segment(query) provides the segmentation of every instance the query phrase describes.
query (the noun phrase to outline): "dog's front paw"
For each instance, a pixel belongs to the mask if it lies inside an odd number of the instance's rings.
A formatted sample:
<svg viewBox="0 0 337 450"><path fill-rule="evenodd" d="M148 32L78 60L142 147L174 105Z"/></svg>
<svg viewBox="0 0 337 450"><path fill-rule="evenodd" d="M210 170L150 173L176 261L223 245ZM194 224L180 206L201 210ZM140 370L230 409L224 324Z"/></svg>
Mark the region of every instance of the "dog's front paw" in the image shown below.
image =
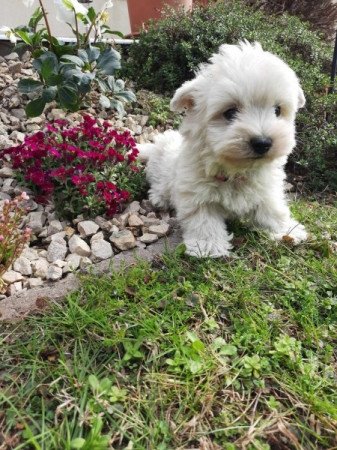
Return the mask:
<svg viewBox="0 0 337 450"><path fill-rule="evenodd" d="M218 242L210 240L185 240L184 242L186 246L186 254L196 257L201 258L209 257L216 258L222 257L230 255L230 249L232 248L231 244L227 241Z"/></svg>
<svg viewBox="0 0 337 450"><path fill-rule="evenodd" d="M282 241L287 241L288 239L292 243L296 245L308 239L308 234L303 225L295 222L296 223L291 224L288 229L282 232L272 233L271 232L271 237L276 240Z"/></svg>

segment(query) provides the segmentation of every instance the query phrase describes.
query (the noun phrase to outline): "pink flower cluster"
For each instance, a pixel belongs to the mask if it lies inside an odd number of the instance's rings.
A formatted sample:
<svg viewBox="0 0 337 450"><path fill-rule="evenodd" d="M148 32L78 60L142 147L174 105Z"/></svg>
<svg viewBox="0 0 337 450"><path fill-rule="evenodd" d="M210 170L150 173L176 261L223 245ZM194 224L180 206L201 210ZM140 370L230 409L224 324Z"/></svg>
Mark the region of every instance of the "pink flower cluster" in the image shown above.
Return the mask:
<svg viewBox="0 0 337 450"><path fill-rule="evenodd" d="M121 210L122 205L129 199L130 194L127 190L120 187L118 177L122 174L124 178L139 170L137 159L138 152L135 141L127 131L121 133L112 128L110 122L104 121L101 125L95 118L85 114L81 123L76 126L71 126L69 122L63 119L47 124L46 129L26 137L23 144L3 151L2 155L6 154L10 155L13 168L23 175L26 182L34 188L39 202L46 202L52 195L55 202L59 200L75 205L74 213L80 214L82 209L94 209L94 213L105 213L110 217Z"/></svg>

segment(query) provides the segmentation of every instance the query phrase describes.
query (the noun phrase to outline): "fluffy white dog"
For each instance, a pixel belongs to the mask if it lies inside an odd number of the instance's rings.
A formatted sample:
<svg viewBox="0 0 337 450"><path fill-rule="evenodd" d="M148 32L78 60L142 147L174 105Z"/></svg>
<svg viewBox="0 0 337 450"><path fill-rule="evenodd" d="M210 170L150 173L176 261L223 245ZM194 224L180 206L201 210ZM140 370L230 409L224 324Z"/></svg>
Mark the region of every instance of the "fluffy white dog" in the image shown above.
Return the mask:
<svg viewBox="0 0 337 450"><path fill-rule="evenodd" d="M193 80L185 82L176 92L171 102L171 109L175 111L187 111L179 131L168 131L158 136L154 143L140 145L140 157L147 161L146 173L150 186L150 201L160 208L174 207L181 225L187 253L199 257L218 257L228 255L231 248L231 238L226 229L225 219L236 217L249 218L253 224L264 229L276 240L288 235L297 243L306 239L307 234L303 226L291 217L284 192L284 167L287 157L295 146L295 129L294 122L296 111L305 104L305 98L295 73L280 59L271 53L264 51L259 43L242 42L238 45L221 45L219 53L212 56L209 63L201 66Z"/></svg>

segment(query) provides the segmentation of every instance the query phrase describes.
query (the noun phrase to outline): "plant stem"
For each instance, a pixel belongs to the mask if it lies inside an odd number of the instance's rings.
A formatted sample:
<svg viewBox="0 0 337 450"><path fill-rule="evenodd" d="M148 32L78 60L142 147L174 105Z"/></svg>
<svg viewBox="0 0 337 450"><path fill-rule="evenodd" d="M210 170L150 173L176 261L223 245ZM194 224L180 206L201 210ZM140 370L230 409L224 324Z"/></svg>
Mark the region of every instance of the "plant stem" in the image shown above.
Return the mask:
<svg viewBox="0 0 337 450"><path fill-rule="evenodd" d="M85 39L84 44L85 46L88 42L90 37L90 34L94 25L94 22L92 22L90 26L86 36Z"/></svg>
<svg viewBox="0 0 337 450"><path fill-rule="evenodd" d="M39 2L44 18L47 30L49 43L50 43L50 47L53 49L54 48L53 44L51 31L47 16L46 10L45 9L42 0L39 0Z"/></svg>
<svg viewBox="0 0 337 450"><path fill-rule="evenodd" d="M78 21L75 9L74 11L75 19L76 35L77 45L77 49L81 48L80 47L79 32Z"/></svg>

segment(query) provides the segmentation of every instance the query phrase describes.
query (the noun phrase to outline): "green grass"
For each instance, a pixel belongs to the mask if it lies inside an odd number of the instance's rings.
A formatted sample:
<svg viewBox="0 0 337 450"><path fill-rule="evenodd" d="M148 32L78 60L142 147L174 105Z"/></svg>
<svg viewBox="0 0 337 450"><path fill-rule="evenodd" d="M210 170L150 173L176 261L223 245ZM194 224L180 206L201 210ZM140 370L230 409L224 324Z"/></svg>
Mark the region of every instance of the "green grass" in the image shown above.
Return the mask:
<svg viewBox="0 0 337 450"><path fill-rule="evenodd" d="M337 334L337 254L332 251L332 241L336 241L337 205L301 201L293 204L294 214L305 223L316 238L296 248L283 244L278 245L236 223L232 225L237 239L233 258L226 260L197 260L183 256L181 248L150 263L140 262L129 270L101 278L85 276L79 291L71 295L61 304L54 304L41 314L16 324L1 324L0 403L0 448L59 450L77 448L88 450L118 449L133 450L198 449L208 450L227 449L333 449L337 444L336 338Z"/></svg>

